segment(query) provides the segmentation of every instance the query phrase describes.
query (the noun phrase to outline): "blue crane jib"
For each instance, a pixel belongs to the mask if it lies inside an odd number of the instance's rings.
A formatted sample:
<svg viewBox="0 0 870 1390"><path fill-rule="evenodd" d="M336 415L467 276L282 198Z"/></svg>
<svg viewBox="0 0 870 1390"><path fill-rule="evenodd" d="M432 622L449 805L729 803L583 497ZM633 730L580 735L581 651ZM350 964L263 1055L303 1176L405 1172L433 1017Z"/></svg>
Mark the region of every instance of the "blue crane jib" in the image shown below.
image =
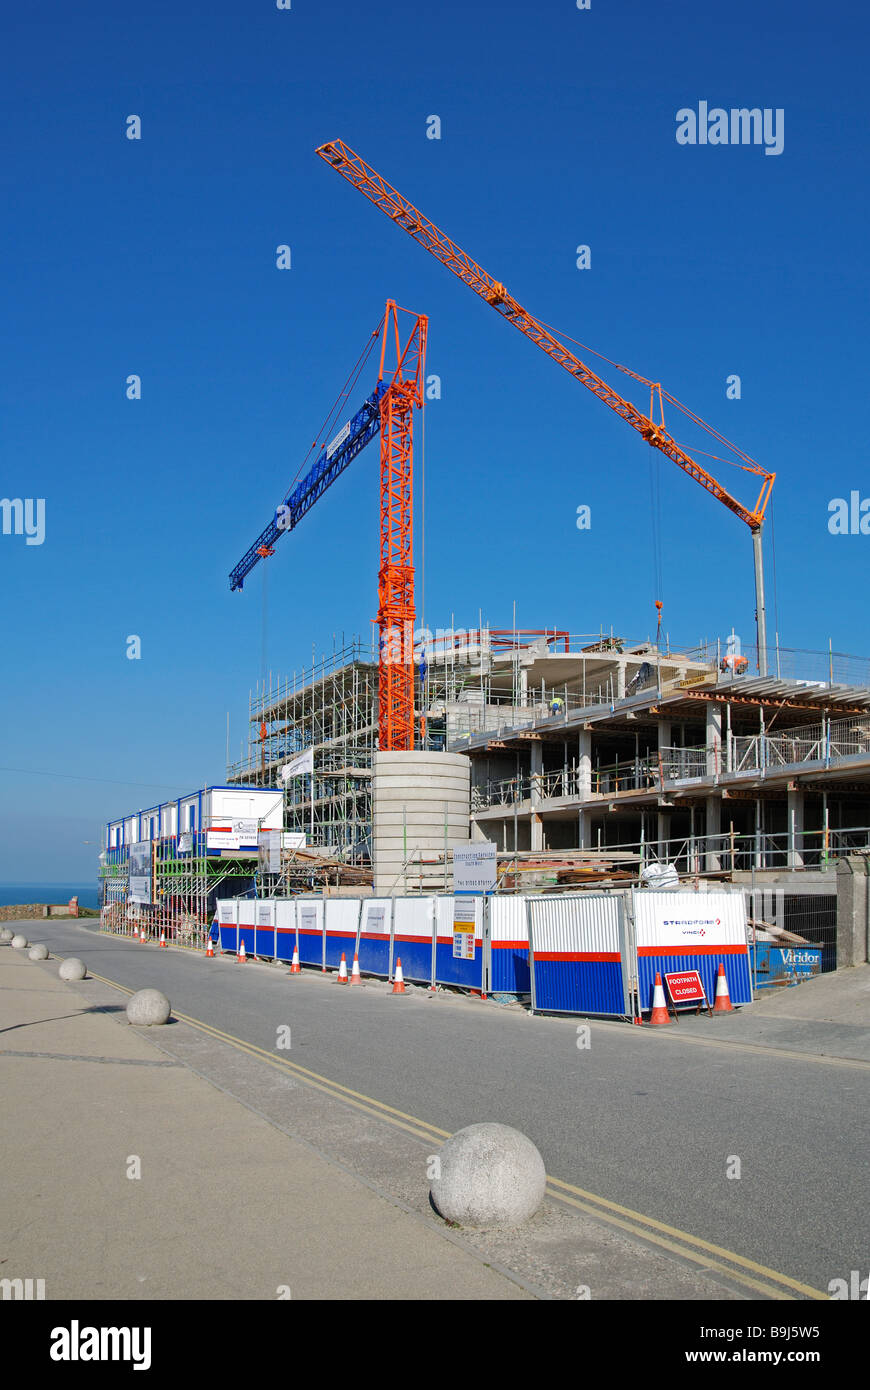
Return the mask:
<svg viewBox="0 0 870 1390"><path fill-rule="evenodd" d="M265 553L269 553L280 535L294 528L306 513L370 441L380 432L380 400L388 388L382 380L338 436L339 443L334 442L322 452L308 473L276 510L275 516L230 574L231 591L241 590L245 579Z"/></svg>

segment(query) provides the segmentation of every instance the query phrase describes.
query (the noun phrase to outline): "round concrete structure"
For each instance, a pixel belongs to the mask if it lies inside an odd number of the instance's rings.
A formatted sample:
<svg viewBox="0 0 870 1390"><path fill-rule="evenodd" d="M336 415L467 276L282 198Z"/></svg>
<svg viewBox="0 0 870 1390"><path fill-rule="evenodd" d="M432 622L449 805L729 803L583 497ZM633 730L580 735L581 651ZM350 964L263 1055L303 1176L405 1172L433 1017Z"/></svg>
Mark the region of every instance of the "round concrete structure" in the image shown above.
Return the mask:
<svg viewBox="0 0 870 1390"><path fill-rule="evenodd" d="M43 943L33 944L28 953L31 960L44 960L49 958L49 950Z"/></svg>
<svg viewBox="0 0 870 1390"><path fill-rule="evenodd" d="M165 1025L170 1017L171 1005L167 997L157 989L147 988L135 993L128 1002L126 1012L129 1023L141 1026Z"/></svg>
<svg viewBox="0 0 870 1390"><path fill-rule="evenodd" d="M530 1219L539 1208L544 1196L546 1176L543 1160L535 1145L521 1132L498 1123L478 1123L458 1131L447 1140L440 1151L440 1177L431 1180L430 1190L433 1203L444 1218L462 1225L484 1229L517 1226Z"/></svg>
<svg viewBox="0 0 870 1390"><path fill-rule="evenodd" d="M442 892L446 883L442 858L446 839L448 847L470 841L470 759L462 754L418 751L379 751L374 755L372 765L372 850L375 896L406 892L406 879L416 889L420 882L419 858L433 863L423 871L424 888ZM408 857L419 867L402 868ZM452 875L448 864L447 891L452 887Z"/></svg>
<svg viewBox="0 0 870 1390"><path fill-rule="evenodd" d="M29 944L27 937L23 934L17 934L12 937L11 942L12 947L19 950L26 949Z"/></svg>
<svg viewBox="0 0 870 1390"><path fill-rule="evenodd" d="M86 965L78 958L67 958L61 962L58 972L60 979L67 981L76 981L84 979L87 974Z"/></svg>
<svg viewBox="0 0 870 1390"><path fill-rule="evenodd" d="M11 929L7 928L2 928L0 931L0 944L10 944L13 937L13 933Z"/></svg>

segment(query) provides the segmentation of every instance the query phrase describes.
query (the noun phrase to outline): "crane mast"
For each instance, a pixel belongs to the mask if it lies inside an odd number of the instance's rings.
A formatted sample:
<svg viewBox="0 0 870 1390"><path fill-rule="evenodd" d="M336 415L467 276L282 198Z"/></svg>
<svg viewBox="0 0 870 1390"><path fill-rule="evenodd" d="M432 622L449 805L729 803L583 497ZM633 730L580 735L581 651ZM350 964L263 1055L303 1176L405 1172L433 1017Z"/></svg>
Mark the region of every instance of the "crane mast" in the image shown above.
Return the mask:
<svg viewBox="0 0 870 1390"><path fill-rule="evenodd" d="M634 428L650 446L658 449L748 526L752 534L755 577L759 672L767 674L767 652L762 543L764 513L776 475L749 461L739 466L761 478L761 487L754 507L750 509L730 494L714 476L688 454L652 416L652 404L648 416L612 388L562 343L542 322L527 311L504 287L462 250L410 202L340 139L321 145L315 152L502 316Z"/></svg>

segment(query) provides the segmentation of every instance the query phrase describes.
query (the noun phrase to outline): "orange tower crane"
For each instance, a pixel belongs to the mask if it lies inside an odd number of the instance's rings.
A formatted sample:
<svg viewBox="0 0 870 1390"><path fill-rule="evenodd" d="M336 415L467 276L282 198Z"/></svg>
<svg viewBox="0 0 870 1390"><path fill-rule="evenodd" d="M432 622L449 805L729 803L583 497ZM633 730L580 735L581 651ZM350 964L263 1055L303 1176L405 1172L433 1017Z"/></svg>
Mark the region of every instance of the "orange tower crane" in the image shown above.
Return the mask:
<svg viewBox="0 0 870 1390"><path fill-rule="evenodd" d="M540 321L523 308L508 291L446 236L430 220L340 139L321 145L315 152L499 313L633 427L649 445L661 451L747 525L753 537L759 674L767 675L767 651L762 542L764 514L775 477L734 446L728 445L744 461L737 466L761 478L761 487L754 509L744 506L680 446L664 428L662 387L632 372L627 373L650 386L650 410L648 416L614 390L574 354ZM661 417L657 423L653 417L654 396L657 390ZM712 428L689 412L692 419L727 444Z"/></svg>
<svg viewBox="0 0 870 1390"><path fill-rule="evenodd" d="M285 497L265 529L230 573L231 590L241 591L246 577L259 562L273 556L275 544L282 534L293 529L375 435L380 434L380 559L378 593L379 655L379 749L409 751L414 749L414 711L413 428L413 412L423 405L428 317L402 309L391 299L363 355L366 361L376 339L381 336L380 366L376 389L321 453L309 471ZM266 725L260 724L261 765L265 771ZM410 325L400 315L410 316Z"/></svg>

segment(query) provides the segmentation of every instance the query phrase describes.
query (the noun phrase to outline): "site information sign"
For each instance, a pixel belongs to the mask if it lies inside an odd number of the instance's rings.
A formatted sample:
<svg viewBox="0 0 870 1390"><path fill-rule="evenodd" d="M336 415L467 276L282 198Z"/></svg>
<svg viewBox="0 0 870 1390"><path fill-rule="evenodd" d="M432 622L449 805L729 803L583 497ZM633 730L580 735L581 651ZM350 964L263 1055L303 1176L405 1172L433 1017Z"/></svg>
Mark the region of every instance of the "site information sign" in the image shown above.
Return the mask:
<svg viewBox="0 0 870 1390"><path fill-rule="evenodd" d="M455 902L453 910L453 959L475 960L475 922L476 912L474 901L465 903Z"/></svg>
<svg viewBox="0 0 870 1390"><path fill-rule="evenodd" d="M129 854L129 886L128 895L130 903L148 904L152 902L151 880L152 866L152 850L150 840L131 844Z"/></svg>
<svg viewBox="0 0 870 1390"><path fill-rule="evenodd" d="M675 1006L684 1003L708 1003L700 976L696 969L679 973L666 973L664 978L671 998Z"/></svg>
<svg viewBox="0 0 870 1390"><path fill-rule="evenodd" d="M453 871L454 891L482 893L493 891L497 880L496 853L496 843L486 841L453 846Z"/></svg>

